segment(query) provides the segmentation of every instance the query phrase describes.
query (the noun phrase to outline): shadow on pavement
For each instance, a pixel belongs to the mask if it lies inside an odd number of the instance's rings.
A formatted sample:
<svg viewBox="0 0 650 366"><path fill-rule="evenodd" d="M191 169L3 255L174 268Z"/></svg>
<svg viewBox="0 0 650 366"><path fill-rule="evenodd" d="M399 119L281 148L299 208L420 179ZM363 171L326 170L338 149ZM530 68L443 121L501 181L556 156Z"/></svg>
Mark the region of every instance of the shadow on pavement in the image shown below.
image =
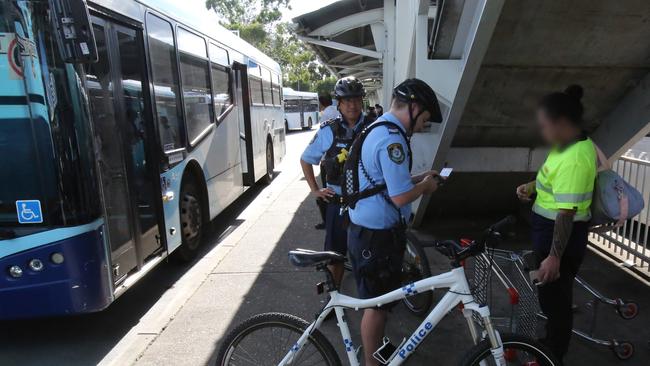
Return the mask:
<svg viewBox="0 0 650 366"><path fill-rule="evenodd" d="M318 220L316 205L310 197L301 203L290 222L265 261L258 266L254 264L247 273L255 276L251 286L245 290L241 302L230 322L219 326L224 333L216 339L209 364L214 364L221 341L227 332L249 317L264 312L284 312L298 316L310 322L324 304L325 296L316 294L315 284L323 279L322 275L310 269L298 269L290 266L286 252L297 247L318 250L322 248L324 232L315 230L313 226ZM603 307L598 320L598 324L604 338L627 339L637 344L636 355L629 361L619 361L609 349L574 337L570 353L566 365L647 365L650 353L646 342L650 339L647 325L650 319L650 312L642 313L636 320L624 321L612 311ZM465 321L459 311L451 311L420 346L417 353L407 361L407 365L456 365L471 346ZM647 287L603 259L590 252L584 264L581 275L588 281L592 281L600 291L611 296L636 299L644 310L650 305L650 293ZM434 223L424 225L423 235L435 235L439 238L479 238L484 229L502 217L491 217L438 220ZM390 314L387 332L394 344L398 344L420 324L421 320L408 312L401 303ZM512 235L508 236L502 245L504 249L522 250L529 248L528 227L521 223ZM324 324L321 330L336 349L343 364L347 364L344 348L335 320ZM433 274L449 271L449 261L432 250L427 250ZM354 343L360 344L359 328L360 312L347 310ZM576 313L576 326L584 327L589 314L589 308L580 305ZM346 273L342 293L355 295L354 283L350 273ZM232 276L233 272L227 263L212 274L216 277ZM589 299L584 292L576 291L576 304L583 304ZM240 263L242 268L249 268L245 256L230 259Z"/></svg>

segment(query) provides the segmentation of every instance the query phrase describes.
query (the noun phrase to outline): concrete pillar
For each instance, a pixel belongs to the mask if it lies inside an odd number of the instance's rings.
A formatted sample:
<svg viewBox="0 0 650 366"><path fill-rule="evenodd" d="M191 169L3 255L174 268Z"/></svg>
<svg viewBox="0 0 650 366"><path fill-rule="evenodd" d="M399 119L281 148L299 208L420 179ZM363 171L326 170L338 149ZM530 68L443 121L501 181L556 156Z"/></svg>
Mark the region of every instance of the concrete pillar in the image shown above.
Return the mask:
<svg viewBox="0 0 650 366"><path fill-rule="evenodd" d="M605 117L603 121L596 131L592 134L592 138L603 151L611 163L617 159L642 138L650 133L650 73L631 91L627 94L615 108Z"/></svg>

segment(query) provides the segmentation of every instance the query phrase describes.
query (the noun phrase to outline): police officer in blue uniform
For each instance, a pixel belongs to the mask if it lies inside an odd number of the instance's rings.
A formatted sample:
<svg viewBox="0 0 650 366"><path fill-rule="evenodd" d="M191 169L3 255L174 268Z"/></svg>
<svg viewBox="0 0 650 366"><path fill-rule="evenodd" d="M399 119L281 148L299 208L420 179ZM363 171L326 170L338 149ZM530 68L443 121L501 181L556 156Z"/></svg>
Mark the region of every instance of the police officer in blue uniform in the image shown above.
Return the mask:
<svg viewBox="0 0 650 366"><path fill-rule="evenodd" d="M354 78L349 77L338 80L335 86L335 96L338 101L338 106L341 116L322 123L320 129L314 137L301 156L301 166L306 180L314 196L327 202L325 222L326 236L324 250L329 251L334 251L343 255L347 255L347 234L340 204L342 169L350 147L357 133L361 131L368 123L363 113L363 98L365 94L365 90L361 82ZM325 171L326 187L320 188L317 183L314 174L313 165L320 165ZM341 263L329 266L337 285L340 284L344 271L344 267Z"/></svg>
<svg viewBox="0 0 650 366"><path fill-rule="evenodd" d="M350 221L348 232L348 247L359 297L370 298L382 295L399 287L401 266L406 243L405 233L407 222L411 216L411 203L422 195L432 193L437 189L440 177L434 170L415 176L410 173L412 159L409 141L413 132L421 130L426 121L441 122L441 113L435 93L426 83L418 79L408 79L394 89L390 111L384 114L375 122L368 126L354 143L347 168L355 164L354 159L358 159L358 184L359 194L352 197L352 201L348 202ZM361 325L361 330L365 360L365 365L378 365L372 354L381 346L387 314L386 307L365 309ZM344 183L349 184L349 179Z"/></svg>

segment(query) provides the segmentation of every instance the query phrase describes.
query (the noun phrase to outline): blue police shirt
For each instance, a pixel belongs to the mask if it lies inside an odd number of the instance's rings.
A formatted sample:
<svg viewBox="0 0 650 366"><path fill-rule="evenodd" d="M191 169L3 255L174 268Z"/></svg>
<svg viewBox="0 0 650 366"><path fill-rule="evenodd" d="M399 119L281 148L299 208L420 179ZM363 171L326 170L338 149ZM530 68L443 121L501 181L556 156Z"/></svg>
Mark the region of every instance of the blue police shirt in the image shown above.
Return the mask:
<svg viewBox="0 0 650 366"><path fill-rule="evenodd" d="M325 128L320 128L301 156L302 160L312 165L319 165L321 160L329 149L334 141L334 136L332 128L328 126ZM346 137L351 138L356 129L357 129L364 120L364 114L362 113L359 119L352 129L347 123L341 123L341 127L343 127L346 133ZM327 186L335 191L336 194L340 195L342 194L342 190L340 186L327 183Z"/></svg>
<svg viewBox="0 0 650 366"><path fill-rule="evenodd" d="M370 131L362 145L361 160L369 176L378 184L386 183L388 196L393 197L408 192L414 188L409 169L409 160L407 142L397 128L405 131L404 127L394 115L387 113L376 120L381 121L387 120L394 123L399 127L387 126L379 126ZM400 213L407 221L410 217L412 205L408 204L400 208L399 214L393 205L386 200L385 195L381 193L358 201L355 208L349 210L350 219L355 224L371 229L390 229L400 223ZM359 167L359 189L364 190L373 187Z"/></svg>

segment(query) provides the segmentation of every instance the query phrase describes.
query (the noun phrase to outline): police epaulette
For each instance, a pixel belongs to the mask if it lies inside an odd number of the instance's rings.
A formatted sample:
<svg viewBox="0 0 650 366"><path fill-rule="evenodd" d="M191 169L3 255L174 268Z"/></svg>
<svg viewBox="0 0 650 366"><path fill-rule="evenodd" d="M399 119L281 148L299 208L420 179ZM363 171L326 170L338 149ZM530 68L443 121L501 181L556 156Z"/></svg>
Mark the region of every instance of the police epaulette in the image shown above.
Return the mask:
<svg viewBox="0 0 650 366"><path fill-rule="evenodd" d="M330 125L336 122L339 118L338 116L337 118L333 118L325 121L320 124L320 128L322 128Z"/></svg>

